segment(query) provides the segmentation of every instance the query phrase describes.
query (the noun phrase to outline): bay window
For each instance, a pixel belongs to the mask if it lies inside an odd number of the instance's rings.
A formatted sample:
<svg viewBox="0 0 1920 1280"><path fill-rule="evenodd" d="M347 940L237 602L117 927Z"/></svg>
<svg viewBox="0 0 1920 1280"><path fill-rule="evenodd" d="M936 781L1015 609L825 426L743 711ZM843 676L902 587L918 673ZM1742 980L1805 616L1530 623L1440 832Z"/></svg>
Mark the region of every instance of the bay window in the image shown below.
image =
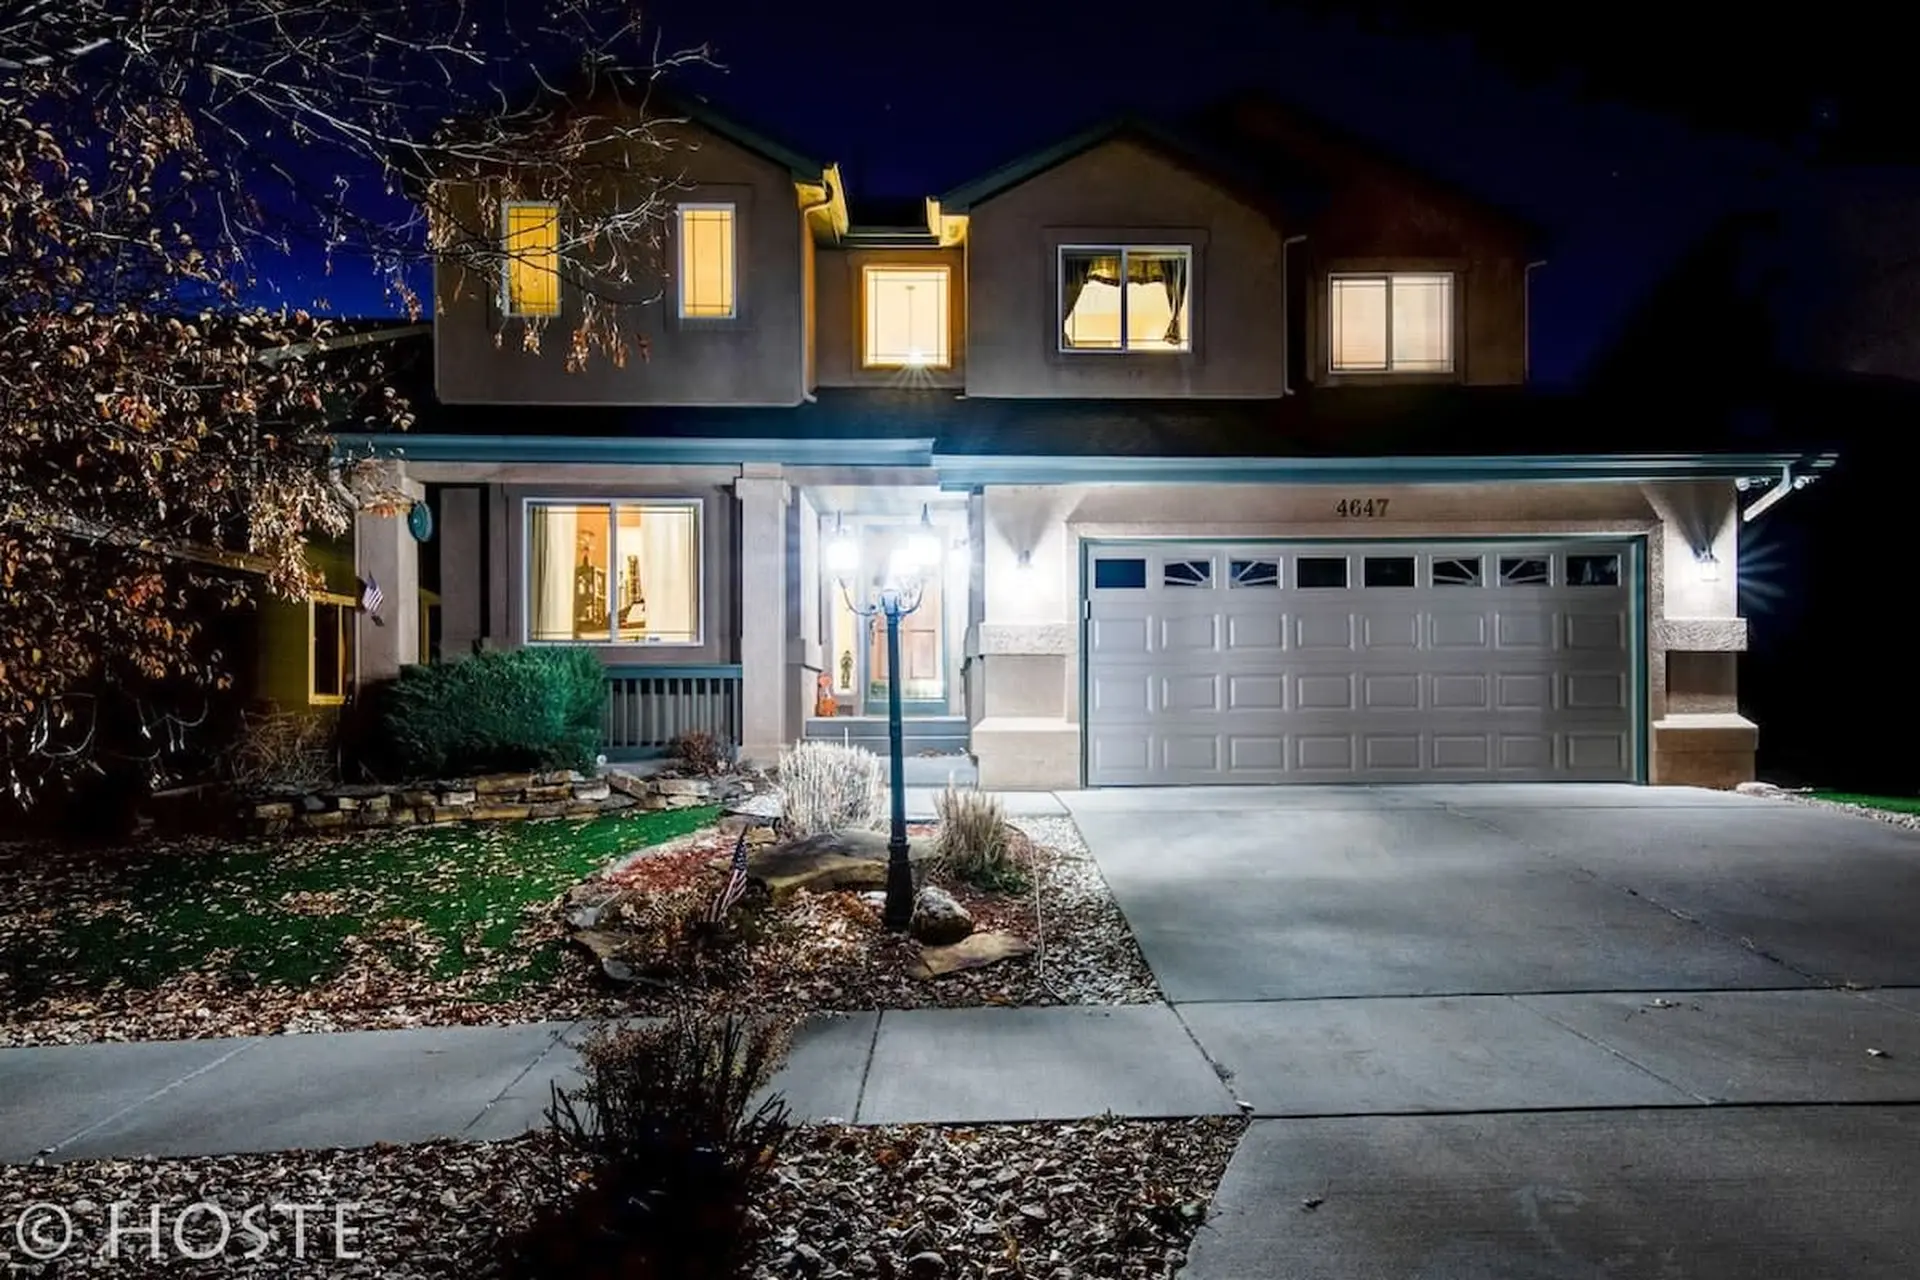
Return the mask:
<svg viewBox="0 0 1920 1280"><path fill-rule="evenodd" d="M1328 348L1331 373L1448 373L1454 368L1454 277L1447 273L1354 273L1329 277Z"/></svg>
<svg viewBox="0 0 1920 1280"><path fill-rule="evenodd" d="M526 504L526 639L533 643L643 644L697 644L701 641L702 588L701 507L696 500L624 500L602 501L538 500Z"/></svg>
<svg viewBox="0 0 1920 1280"><path fill-rule="evenodd" d="M1178 352L1190 350L1191 249L1184 246L1070 246L1060 248L1058 264L1058 293L1061 351Z"/></svg>

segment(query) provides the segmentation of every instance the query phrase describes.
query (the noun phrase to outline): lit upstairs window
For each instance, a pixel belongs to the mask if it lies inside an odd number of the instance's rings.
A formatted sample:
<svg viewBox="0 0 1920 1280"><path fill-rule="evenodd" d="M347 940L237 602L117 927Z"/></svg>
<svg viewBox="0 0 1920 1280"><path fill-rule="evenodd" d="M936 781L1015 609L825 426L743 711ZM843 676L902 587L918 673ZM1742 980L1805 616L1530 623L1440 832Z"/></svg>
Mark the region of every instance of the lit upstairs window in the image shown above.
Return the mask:
<svg viewBox="0 0 1920 1280"><path fill-rule="evenodd" d="M737 314L736 227L735 210L732 204L683 204L678 207L679 311L680 317L708 319L732 318Z"/></svg>
<svg viewBox="0 0 1920 1280"><path fill-rule="evenodd" d="M1328 327L1330 372L1338 373L1448 373L1454 369L1453 275L1444 273L1401 273L1393 274L1339 274L1330 278Z"/></svg>
<svg viewBox="0 0 1920 1280"><path fill-rule="evenodd" d="M559 315L559 209L551 202L508 202L504 207L503 249L506 255L503 308L509 316L546 317Z"/></svg>
<svg viewBox="0 0 1920 1280"><path fill-rule="evenodd" d="M1058 266L1059 349L1063 352L1184 352L1191 348L1192 249L1185 246L1068 246L1060 248Z"/></svg>
<svg viewBox="0 0 1920 1280"><path fill-rule="evenodd" d="M865 269L865 322L863 364L869 368L948 368L951 364L949 295L949 269L943 266L928 268L869 267Z"/></svg>

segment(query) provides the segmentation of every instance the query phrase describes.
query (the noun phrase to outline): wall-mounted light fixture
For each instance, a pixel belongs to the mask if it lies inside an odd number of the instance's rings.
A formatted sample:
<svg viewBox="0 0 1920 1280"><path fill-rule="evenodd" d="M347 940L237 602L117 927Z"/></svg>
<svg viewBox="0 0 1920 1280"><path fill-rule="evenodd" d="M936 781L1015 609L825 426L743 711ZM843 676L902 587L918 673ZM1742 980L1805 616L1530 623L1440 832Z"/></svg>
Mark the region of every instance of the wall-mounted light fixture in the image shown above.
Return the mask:
<svg viewBox="0 0 1920 1280"><path fill-rule="evenodd" d="M1711 547L1695 548L1696 575L1699 581L1706 583L1718 582L1720 577L1720 565Z"/></svg>
<svg viewBox="0 0 1920 1280"><path fill-rule="evenodd" d="M826 562L829 572L838 579L850 577L857 571L859 560L858 544L845 528L842 515L836 512L835 528L826 548Z"/></svg>
<svg viewBox="0 0 1920 1280"><path fill-rule="evenodd" d="M1016 566L1023 571L1030 570L1033 566L1031 549L1022 549L1017 553Z"/></svg>
<svg viewBox="0 0 1920 1280"><path fill-rule="evenodd" d="M929 506L923 503L920 524L907 541L907 558L912 567L923 569L936 566L942 558L942 543L931 521Z"/></svg>

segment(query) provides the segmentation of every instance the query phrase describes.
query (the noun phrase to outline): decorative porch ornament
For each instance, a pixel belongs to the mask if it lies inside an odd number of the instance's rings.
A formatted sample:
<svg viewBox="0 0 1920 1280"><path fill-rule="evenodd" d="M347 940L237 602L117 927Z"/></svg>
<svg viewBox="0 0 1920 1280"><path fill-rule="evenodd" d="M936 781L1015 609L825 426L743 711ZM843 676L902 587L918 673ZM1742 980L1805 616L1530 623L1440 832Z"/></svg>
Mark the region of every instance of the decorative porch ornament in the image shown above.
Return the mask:
<svg viewBox="0 0 1920 1280"><path fill-rule="evenodd" d="M822 671L817 678L817 689L814 715L818 717L827 718L837 715L837 701L834 694L831 675Z"/></svg>
<svg viewBox="0 0 1920 1280"><path fill-rule="evenodd" d="M432 538L435 526L431 507L423 500L415 500L408 509L406 523L409 532L416 541L424 543Z"/></svg>

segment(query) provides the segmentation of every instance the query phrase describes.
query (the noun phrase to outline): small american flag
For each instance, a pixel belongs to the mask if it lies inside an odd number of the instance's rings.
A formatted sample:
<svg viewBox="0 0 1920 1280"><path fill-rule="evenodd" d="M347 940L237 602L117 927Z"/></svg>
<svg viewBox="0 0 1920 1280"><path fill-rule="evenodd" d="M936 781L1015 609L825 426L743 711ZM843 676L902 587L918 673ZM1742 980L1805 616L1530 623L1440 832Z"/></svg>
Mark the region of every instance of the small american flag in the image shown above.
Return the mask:
<svg viewBox="0 0 1920 1280"><path fill-rule="evenodd" d="M738 836L731 858L728 879L716 897L709 912L709 922L720 924L744 894L748 881L747 828L743 826Z"/></svg>
<svg viewBox="0 0 1920 1280"><path fill-rule="evenodd" d="M361 599L361 607L377 626L383 626L384 622L378 615L378 611L384 600L384 594L375 579L369 577L363 580L363 589Z"/></svg>

